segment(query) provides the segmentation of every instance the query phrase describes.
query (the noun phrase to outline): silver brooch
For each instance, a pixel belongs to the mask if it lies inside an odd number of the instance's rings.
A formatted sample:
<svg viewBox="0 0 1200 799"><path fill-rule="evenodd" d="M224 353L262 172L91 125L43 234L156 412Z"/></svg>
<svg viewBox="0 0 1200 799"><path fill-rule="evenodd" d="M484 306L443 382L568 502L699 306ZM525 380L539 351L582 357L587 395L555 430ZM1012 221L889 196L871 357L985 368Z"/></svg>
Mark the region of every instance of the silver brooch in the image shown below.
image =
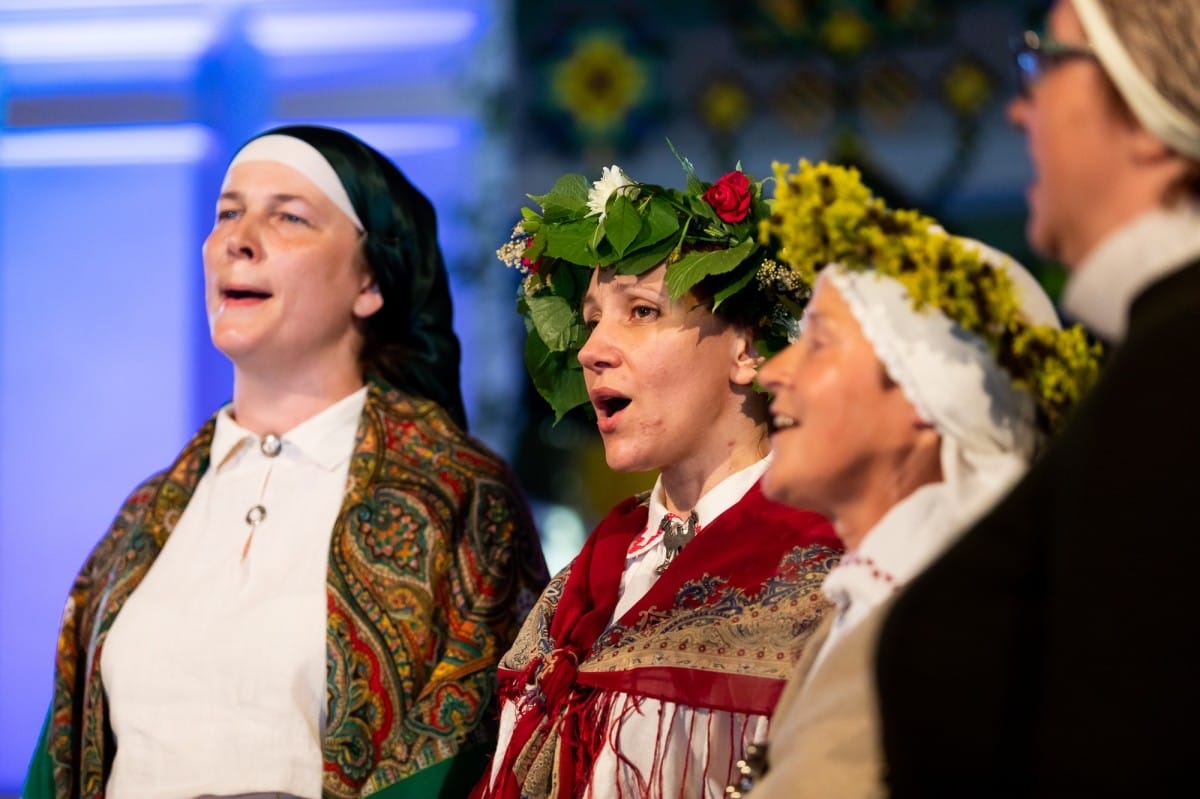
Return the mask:
<svg viewBox="0 0 1200 799"><path fill-rule="evenodd" d="M663 539L666 551L663 563L657 567L656 572L661 575L675 556L681 551L683 547L695 537L698 520L697 513L693 509L685 521L674 515L669 513L663 517L659 528L663 535Z"/></svg>

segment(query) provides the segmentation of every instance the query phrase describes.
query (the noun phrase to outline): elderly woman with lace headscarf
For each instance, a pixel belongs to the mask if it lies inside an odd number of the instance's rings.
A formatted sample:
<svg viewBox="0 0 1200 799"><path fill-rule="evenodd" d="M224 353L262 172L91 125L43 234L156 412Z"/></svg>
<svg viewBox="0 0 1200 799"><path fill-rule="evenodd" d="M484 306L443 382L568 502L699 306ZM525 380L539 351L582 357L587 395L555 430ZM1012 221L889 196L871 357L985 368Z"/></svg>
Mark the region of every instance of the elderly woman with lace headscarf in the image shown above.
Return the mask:
<svg viewBox="0 0 1200 799"><path fill-rule="evenodd" d="M819 272L798 340L760 371L760 382L773 393L773 460L762 483L768 496L827 514L848 551L821 589L837 605L797 666L773 718L763 777L750 772L731 792L738 796L753 785L753 797L871 797L884 796L872 660L878 625L894 595L1004 493L1026 471L1042 440L1096 375L1094 352L1080 329L1061 330L1053 306L1034 278L1014 260L977 242L950 236L919 213L890 210L859 183L855 172L803 163L798 174L780 168L775 213L763 232L782 240L782 257L805 277Z"/></svg>

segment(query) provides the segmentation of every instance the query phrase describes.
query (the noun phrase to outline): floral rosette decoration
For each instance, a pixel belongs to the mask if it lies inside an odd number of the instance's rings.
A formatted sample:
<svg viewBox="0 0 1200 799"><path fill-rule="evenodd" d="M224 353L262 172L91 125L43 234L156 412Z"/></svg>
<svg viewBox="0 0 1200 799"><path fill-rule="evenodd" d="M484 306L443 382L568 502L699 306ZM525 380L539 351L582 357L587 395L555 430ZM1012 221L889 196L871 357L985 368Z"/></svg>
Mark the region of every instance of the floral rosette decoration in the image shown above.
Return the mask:
<svg viewBox="0 0 1200 799"><path fill-rule="evenodd" d="M762 354L773 354L788 343L811 288L774 260L775 245L758 239L759 225L771 215L771 202L764 198L762 185L737 167L712 183L701 182L689 160L679 157L686 176L686 190L633 181L619 166L605 167L591 186L583 175L566 174L544 195L529 195L541 210L525 207L509 241L496 252L501 261L525 274L518 296L518 309L525 317L527 332L525 360L534 385L560 418L571 409L589 402L577 354L589 335L579 310L594 268L611 268L622 274L639 274L666 263L666 286L674 299L694 289L727 314L756 330Z"/></svg>
<svg viewBox="0 0 1200 799"><path fill-rule="evenodd" d="M1065 329L1031 322L1021 310L1009 274L987 262L978 251L940 228L933 219L913 210L891 209L864 185L857 170L823 163L814 165L802 160L794 174L788 165L775 163L776 189L772 216L761 224L760 240L779 244L779 260L804 284L813 285L820 269L834 262L847 269L870 269L901 282L917 310L932 304L960 327L982 338L1018 389L1026 391L1034 397L1042 430L1052 432L1098 379L1101 347L1091 342L1079 324Z"/></svg>

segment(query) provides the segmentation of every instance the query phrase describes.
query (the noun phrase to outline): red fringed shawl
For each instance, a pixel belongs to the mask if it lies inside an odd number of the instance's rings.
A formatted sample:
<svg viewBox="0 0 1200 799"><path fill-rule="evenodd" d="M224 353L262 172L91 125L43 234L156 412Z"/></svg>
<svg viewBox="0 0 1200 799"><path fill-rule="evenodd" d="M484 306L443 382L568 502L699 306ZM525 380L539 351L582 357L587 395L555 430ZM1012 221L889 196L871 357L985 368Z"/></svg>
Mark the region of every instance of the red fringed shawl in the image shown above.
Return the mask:
<svg viewBox="0 0 1200 799"><path fill-rule="evenodd" d="M756 484L738 503L707 525L675 558L647 594L615 623L611 623L630 542L646 527L648 508L636 498L620 504L599 524L574 562L551 582L500 667L501 701L517 704L517 723L507 747L495 756L500 760L495 781L478 785L475 797L573 797L582 795L612 719L614 693L649 698L697 708L769 715L807 638L828 606L818 587L842 549L827 520L768 501Z"/></svg>

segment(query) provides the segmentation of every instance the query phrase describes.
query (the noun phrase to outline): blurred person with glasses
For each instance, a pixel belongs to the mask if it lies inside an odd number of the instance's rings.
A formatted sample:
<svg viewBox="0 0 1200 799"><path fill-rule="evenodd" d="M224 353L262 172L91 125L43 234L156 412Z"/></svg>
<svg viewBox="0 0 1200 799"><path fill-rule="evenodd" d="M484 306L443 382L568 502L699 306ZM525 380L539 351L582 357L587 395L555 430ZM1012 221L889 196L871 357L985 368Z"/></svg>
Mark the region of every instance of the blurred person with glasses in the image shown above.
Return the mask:
<svg viewBox="0 0 1200 799"><path fill-rule="evenodd" d="M1115 346L1095 389L1013 492L901 594L881 632L877 669L888 783L892 796L1162 796L1191 776L1200 693L1191 654L1200 646L1200 630L1190 589L1200 552L1200 508L1193 496L1200 477L1200 416L1193 407L1200 381L1200 118L1200 5L1190 0L1058 0L1049 13L1046 35L1025 34L1015 52L1023 93L1010 104L1009 118L1026 136L1035 174L1028 191L1028 240L1037 251L1066 265L1071 273L1060 301L1063 311Z"/></svg>
<svg viewBox="0 0 1200 799"><path fill-rule="evenodd" d="M1026 31L1010 43L1017 73L1018 89L1023 97L1028 98L1032 93L1033 88L1045 75L1056 67L1075 59L1096 59L1095 53L1089 46L1067 44L1056 41L1033 31Z"/></svg>

